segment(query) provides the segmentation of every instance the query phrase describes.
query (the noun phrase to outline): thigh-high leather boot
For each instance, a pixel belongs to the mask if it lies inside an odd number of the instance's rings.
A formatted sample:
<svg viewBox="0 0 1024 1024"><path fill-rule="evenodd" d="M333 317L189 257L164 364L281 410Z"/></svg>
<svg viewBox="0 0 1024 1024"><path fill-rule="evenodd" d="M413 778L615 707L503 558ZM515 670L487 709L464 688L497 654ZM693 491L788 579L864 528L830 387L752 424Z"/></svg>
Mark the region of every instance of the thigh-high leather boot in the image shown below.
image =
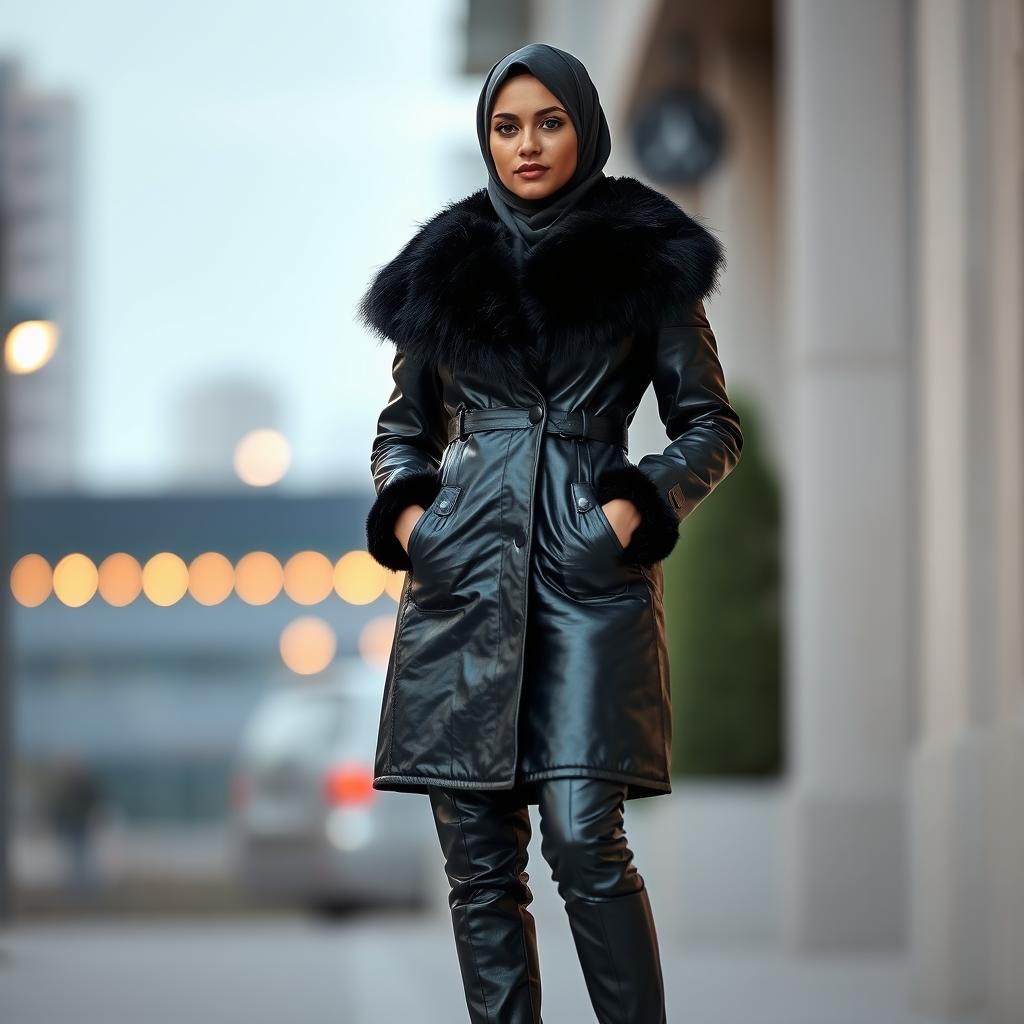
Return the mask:
<svg viewBox="0 0 1024 1024"><path fill-rule="evenodd" d="M533 899L526 869L531 828L528 806L518 790L472 790L430 786L430 799L451 890L449 897L454 933L470 1018L473 1024L541 1024L541 984L535 922L527 908Z"/></svg>
<svg viewBox="0 0 1024 1024"><path fill-rule="evenodd" d="M666 1024L666 1010L659 946L648 894L642 876L637 872L623 827L625 784L592 778L567 778L542 781L539 791L543 856L550 865L568 917L591 1002L600 1024Z"/></svg>

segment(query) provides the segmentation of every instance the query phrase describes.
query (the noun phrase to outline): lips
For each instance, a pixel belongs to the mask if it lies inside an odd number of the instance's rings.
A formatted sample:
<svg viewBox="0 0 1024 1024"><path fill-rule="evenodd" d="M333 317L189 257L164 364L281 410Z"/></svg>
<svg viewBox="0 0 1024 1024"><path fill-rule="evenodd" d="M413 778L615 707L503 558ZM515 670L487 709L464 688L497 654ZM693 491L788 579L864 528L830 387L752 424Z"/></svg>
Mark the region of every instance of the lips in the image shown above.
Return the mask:
<svg viewBox="0 0 1024 1024"><path fill-rule="evenodd" d="M544 165L534 164L527 164L529 165L524 165L517 169L517 173L524 173L542 171L547 169Z"/></svg>

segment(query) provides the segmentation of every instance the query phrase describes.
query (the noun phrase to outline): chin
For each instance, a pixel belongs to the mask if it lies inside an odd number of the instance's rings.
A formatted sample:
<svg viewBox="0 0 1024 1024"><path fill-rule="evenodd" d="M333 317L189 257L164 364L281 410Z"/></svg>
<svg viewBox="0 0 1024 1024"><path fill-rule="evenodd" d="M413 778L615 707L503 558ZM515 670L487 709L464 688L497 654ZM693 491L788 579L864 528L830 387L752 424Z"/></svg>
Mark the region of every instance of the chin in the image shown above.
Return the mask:
<svg viewBox="0 0 1024 1024"><path fill-rule="evenodd" d="M511 190L522 198L529 199L542 199L558 191L565 184L565 180L552 185L545 182L523 182L516 176Z"/></svg>

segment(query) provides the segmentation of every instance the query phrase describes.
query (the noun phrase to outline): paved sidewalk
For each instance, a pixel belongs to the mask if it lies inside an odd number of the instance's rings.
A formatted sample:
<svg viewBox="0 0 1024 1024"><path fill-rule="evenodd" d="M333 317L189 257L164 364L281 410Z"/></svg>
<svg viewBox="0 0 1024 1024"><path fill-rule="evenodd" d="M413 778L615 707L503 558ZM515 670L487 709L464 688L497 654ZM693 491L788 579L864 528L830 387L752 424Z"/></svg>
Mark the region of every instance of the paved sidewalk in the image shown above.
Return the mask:
<svg viewBox="0 0 1024 1024"><path fill-rule="evenodd" d="M453 1024L467 1020L449 918L439 913L362 914L338 921L321 921L296 915L214 919L133 919L105 922L15 924L0 928L0 1019L6 1024L233 1024L279 1024L284 1018L296 1024ZM908 1010L908 970L903 958L885 956L797 959L761 952L692 953L668 948L663 950L670 1023L688 1024L938 1024ZM583 1024L594 1020L566 921L554 913L538 914L546 1024Z"/></svg>

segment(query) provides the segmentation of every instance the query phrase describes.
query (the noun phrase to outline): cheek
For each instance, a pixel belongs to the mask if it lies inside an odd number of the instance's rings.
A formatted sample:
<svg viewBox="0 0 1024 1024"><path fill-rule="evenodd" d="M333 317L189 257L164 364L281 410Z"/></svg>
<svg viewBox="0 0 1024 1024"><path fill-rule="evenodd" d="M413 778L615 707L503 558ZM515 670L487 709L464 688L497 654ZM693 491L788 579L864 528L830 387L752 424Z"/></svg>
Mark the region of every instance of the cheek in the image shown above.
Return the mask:
<svg viewBox="0 0 1024 1024"><path fill-rule="evenodd" d="M569 137L558 140L556 149L557 159L557 165L559 169L559 177L566 180L571 177L576 165L577 151L577 142L575 138Z"/></svg>
<svg viewBox="0 0 1024 1024"><path fill-rule="evenodd" d="M492 158L498 170L504 174L508 173L515 168L516 149L506 140L496 139L491 142L491 152Z"/></svg>

